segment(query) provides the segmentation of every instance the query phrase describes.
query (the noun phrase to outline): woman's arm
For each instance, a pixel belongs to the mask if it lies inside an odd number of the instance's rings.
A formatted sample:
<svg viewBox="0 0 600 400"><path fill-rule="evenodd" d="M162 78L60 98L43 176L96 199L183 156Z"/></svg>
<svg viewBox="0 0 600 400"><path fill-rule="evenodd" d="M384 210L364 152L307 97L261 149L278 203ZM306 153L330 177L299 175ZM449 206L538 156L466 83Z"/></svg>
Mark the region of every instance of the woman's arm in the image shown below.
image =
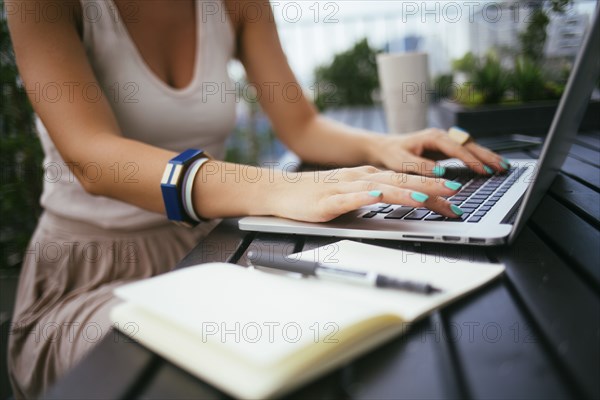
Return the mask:
<svg viewBox="0 0 600 400"><path fill-rule="evenodd" d="M261 93L260 104L271 120L274 129L280 139L304 161L319 163L333 163L343 166L374 164L376 160L370 157L373 135L329 120L320 116L314 106L305 96L293 73L281 48L270 4L263 1L247 0L262 8L261 17L243 20L241 25L239 57L245 68L250 82L259 86Z"/></svg>
<svg viewBox="0 0 600 400"><path fill-rule="evenodd" d="M64 161L70 165L76 177L88 193L117 199L154 212L164 213L160 183L165 166L175 153L124 137L110 106L104 97L99 101L89 102L78 88L91 84L100 87L88 61L71 10L72 0L54 2L64 7L61 17L52 21L9 13L8 21L20 71L35 111L41 118ZM381 171L371 167L348 169L312 174L296 174L225 163L218 161L211 161L205 165L197 176L193 194L194 207L200 215L209 218L246 215L276 215L305 221L325 221L356 208L381 201L428 207L446 216L456 216L448 202L440 196L449 196L457 191L445 186L445 180L428 179ZM295 127L313 121L310 103L299 104L297 112L292 108L275 110L283 113L290 111L295 122L289 125ZM71 94L49 101L35 95L35 91L50 85L75 87ZM110 172L116 162L118 166L133 162L138 168L134 183L114 179L114 174ZM101 170L100 178L92 181L85 178L84 167L93 161ZM11 0L6 8L21 9L27 1ZM284 124L285 115L276 117L279 124ZM348 155L348 163L351 157L361 157L357 153ZM335 144L338 149L345 144Z"/></svg>
<svg viewBox="0 0 600 400"><path fill-rule="evenodd" d="M73 10L74 2L67 0L54 3L63 7L59 18L51 20L21 13L8 14L8 23L20 73L34 109L43 122L62 157L87 192L94 194L103 195L126 201L152 211L161 212L163 208L159 186L155 183L160 181L163 167L174 153L124 138L105 95L98 101L89 101L81 89L85 84L100 88L89 63L77 31ZM121 165L132 161L137 166L136 183L115 182L109 168L117 162ZM73 87L70 93L64 91L54 102L36 94L53 85L62 88ZM91 162L97 163L101 171L100 179L92 181L84 177L83 168ZM7 1L7 9L20 10L28 6L27 1Z"/></svg>
<svg viewBox="0 0 600 400"><path fill-rule="evenodd" d="M304 161L325 164L333 163L340 166L362 165L366 164L380 166L398 171L410 171L432 176L435 162L423 157L424 153L437 152L460 159L478 173L487 174L484 164L499 172L505 171L503 158L474 143L462 147L448 138L445 131L437 129L427 129L414 135L382 135L350 127L330 120L319 115L312 103L306 98L289 66L280 44L271 8L268 2L259 2L247 0L262 7L261 17L246 21L242 24L240 58L244 65L251 82L261 89L260 104L268 115L279 138Z"/></svg>
<svg viewBox="0 0 600 400"><path fill-rule="evenodd" d="M58 19L37 18L34 14L8 13L8 23L20 73L34 109L43 122L62 157L87 192L120 200L154 212L165 213L160 184L165 165L176 153L124 137L105 95L98 101L88 101L81 88L87 85L100 86L89 63L81 40L77 31L73 6L79 2L64 0L55 2L63 8ZM251 195L256 186L245 183L234 185L221 182L221 176L211 176L202 185L218 199L228 198L227 215L255 214L264 211L256 207L257 202L251 202L239 193ZM133 181L115 180L114 165L122 166L133 162L138 171L133 177ZM36 95L39 91L52 86L75 88L70 91L64 90L58 99L50 101L43 96ZM84 167L94 162L101 172L99 179L86 179ZM27 1L11 0L6 3L7 10L21 10L28 6Z"/></svg>

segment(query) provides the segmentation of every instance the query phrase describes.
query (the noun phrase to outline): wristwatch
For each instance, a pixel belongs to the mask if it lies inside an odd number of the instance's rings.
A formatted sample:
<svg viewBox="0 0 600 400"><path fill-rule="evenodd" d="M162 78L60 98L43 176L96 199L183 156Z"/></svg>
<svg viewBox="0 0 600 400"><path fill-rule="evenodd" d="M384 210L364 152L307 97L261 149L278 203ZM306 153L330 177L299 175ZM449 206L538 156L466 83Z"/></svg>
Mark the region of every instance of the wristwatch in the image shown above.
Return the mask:
<svg viewBox="0 0 600 400"><path fill-rule="evenodd" d="M182 184L186 173L190 165L195 161L202 158L208 158L203 150L195 149L187 149L169 161L165 168L161 181L161 189L168 219L177 223L187 226L196 226L198 222L191 218L185 210L183 202Z"/></svg>

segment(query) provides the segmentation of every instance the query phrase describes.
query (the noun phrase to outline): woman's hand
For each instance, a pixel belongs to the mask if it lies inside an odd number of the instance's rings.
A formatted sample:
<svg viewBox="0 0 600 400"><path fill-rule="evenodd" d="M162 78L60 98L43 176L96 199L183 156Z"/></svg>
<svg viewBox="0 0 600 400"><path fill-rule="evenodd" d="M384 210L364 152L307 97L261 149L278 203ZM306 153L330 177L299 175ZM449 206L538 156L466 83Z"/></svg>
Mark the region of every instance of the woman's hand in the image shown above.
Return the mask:
<svg viewBox="0 0 600 400"><path fill-rule="evenodd" d="M381 202L404 205L414 207L425 207L447 217L459 217L463 212L443 197L454 195L461 187L459 183L441 179L387 171L370 166L361 167L337 169L329 171L305 172L283 175L275 181L266 200L264 213L302 221L317 222L324 222L361 207Z"/></svg>
<svg viewBox="0 0 600 400"><path fill-rule="evenodd" d="M484 175L490 175L496 172L505 172L510 166L507 160L495 153L471 141L463 145L458 144L449 137L446 131L434 128L430 128L416 133L405 135L388 135L374 139L378 142L372 147L376 150L373 159L386 168L396 171L414 173L429 176L443 176L444 168L436 165L435 160L446 158L458 158L476 173Z"/></svg>

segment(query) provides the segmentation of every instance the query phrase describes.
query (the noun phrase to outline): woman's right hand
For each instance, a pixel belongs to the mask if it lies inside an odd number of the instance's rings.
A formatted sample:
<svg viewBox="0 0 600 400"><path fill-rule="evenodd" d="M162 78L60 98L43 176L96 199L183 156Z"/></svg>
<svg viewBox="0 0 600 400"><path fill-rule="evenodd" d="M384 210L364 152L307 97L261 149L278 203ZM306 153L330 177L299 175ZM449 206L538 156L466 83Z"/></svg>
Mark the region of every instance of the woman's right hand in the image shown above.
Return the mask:
<svg viewBox="0 0 600 400"><path fill-rule="evenodd" d="M265 205L268 214L301 221L314 222L324 222L361 207L381 202L392 204L399 204L416 208L425 207L442 215L455 218L461 215L462 211L444 198L456 194L461 187L459 183L439 178L433 178L387 171L370 166L337 169L326 171L284 173L273 182L273 186L268 192Z"/></svg>

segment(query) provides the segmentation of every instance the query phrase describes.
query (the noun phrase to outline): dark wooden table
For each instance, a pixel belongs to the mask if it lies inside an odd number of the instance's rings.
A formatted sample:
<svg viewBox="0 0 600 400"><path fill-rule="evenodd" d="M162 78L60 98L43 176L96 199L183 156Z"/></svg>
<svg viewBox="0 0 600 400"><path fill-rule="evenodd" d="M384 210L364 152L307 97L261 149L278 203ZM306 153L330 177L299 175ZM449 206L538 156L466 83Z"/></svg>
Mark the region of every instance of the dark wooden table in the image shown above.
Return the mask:
<svg viewBox="0 0 600 400"><path fill-rule="evenodd" d="M408 333L291 394L289 398L361 398L365 399L436 398L600 398L600 131L579 134L560 174L515 243L511 247L484 248L386 241L365 241L378 245L470 259L500 261L506 263L506 272L502 278L481 290L415 324ZM227 396L115 331L106 337L96 349L45 395L49 398L116 398L120 399L223 398ZM206 262L224 261L245 265L247 251L258 248L292 252L306 250L336 241L332 238L240 232L237 228L237 220L225 220L178 264L178 268ZM508 158L533 158L539 153L534 151L505 153ZM354 114L350 118L367 120L374 117ZM356 120L354 126L367 124Z"/></svg>

